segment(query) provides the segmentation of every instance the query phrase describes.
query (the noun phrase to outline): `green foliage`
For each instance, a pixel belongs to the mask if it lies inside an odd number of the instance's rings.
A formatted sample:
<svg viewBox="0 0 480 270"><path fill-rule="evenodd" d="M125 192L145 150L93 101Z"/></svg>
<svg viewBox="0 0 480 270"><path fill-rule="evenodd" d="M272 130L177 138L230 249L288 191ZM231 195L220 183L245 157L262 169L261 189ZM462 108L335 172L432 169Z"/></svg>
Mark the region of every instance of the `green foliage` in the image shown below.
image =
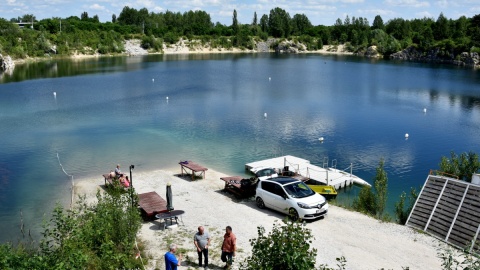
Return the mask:
<svg viewBox="0 0 480 270"><path fill-rule="evenodd" d="M8 244L0 245L0 269L132 269L141 267L140 262L134 258L136 251L134 250L135 236L141 225L139 210L131 205L131 194L125 193L119 189L112 189L110 193L105 195L97 194L98 203L90 206L86 204L83 197L73 210L65 210L58 205L54 210L50 222L45 222L43 235L38 248L32 245L22 244L15 246Z"/></svg>
<svg viewBox="0 0 480 270"><path fill-rule="evenodd" d="M290 221L284 221L283 224L274 223L272 231L267 236L264 227L258 227L258 238L249 240L252 246L252 255L243 262L241 268L244 269L267 270L273 269L284 270L307 270L314 269L317 250L310 247L314 239L311 230L307 229L304 224Z"/></svg>
<svg viewBox="0 0 480 270"><path fill-rule="evenodd" d="M290 20L290 15L284 10L278 7L275 8L271 10L270 9L270 14L268 18L268 30L270 35L274 37L289 37L291 31Z"/></svg>
<svg viewBox="0 0 480 270"><path fill-rule="evenodd" d="M373 192L371 187L367 186L363 186L359 193L358 197L353 200L352 206L354 210L374 216L376 215L376 202L375 195Z"/></svg>
<svg viewBox="0 0 480 270"><path fill-rule="evenodd" d="M158 39L156 38L152 35L148 36L146 36L142 37L141 43L141 47L148 50L149 49L156 51L161 51L163 47L163 40L159 38Z"/></svg>
<svg viewBox="0 0 480 270"><path fill-rule="evenodd" d="M395 210L396 218L398 223L403 225L405 224L418 196L418 193L415 188L412 187L409 194L408 201L408 206L405 208L407 197L406 193L404 191L400 196L399 201L395 203Z"/></svg>
<svg viewBox="0 0 480 270"><path fill-rule="evenodd" d="M387 199L388 185L388 179L386 171L384 169L384 161L385 160L381 159L377 168L373 186L374 192L371 187L363 186L357 198L354 199L352 206L354 210L358 211L374 216L381 219L384 218L384 212L386 204Z"/></svg>
<svg viewBox="0 0 480 270"><path fill-rule="evenodd" d="M440 170L441 171L449 175L457 176L461 180L468 181L466 182L471 182L472 178L472 174L478 172L480 168L480 163L478 154L471 151L467 153L461 153L459 157L453 150L449 158L443 156L439 164Z"/></svg>
<svg viewBox="0 0 480 270"><path fill-rule="evenodd" d="M480 261L479 257L474 255L470 253L466 250L462 251L459 251L449 246L448 247L439 249L437 251L437 257L441 259L442 265L442 270L471 270L480 269Z"/></svg>
<svg viewBox="0 0 480 270"><path fill-rule="evenodd" d="M400 18L395 18L385 23L380 15L376 16L371 26L366 18L346 15L344 20L338 18L332 26L313 26L305 14L295 14L292 19L287 11L279 7L272 9L269 14L264 14L259 21L255 12L252 23L243 25L238 22L236 10L233 10L233 18L231 27L219 23L213 24L210 15L204 11L198 10L181 13L168 11L156 13L145 8L137 9L125 6L117 17L113 13L111 22L100 23L96 14L91 18L87 12L81 12L80 17L72 16L65 18L50 18L37 21L32 13L7 21L0 18L0 53L10 55L14 58L40 57L46 54L70 55L76 52L91 54L97 53L104 54L119 53L123 51L123 40L140 36L145 48L158 51L161 39L168 44L174 44L184 35L190 40L200 36L210 36L216 45L223 43L218 41L222 36L230 40L226 45L242 48L254 48L252 38L257 36L264 40L271 36L275 38L287 38L291 35L300 36L310 51L320 48L325 44L347 44L348 51L357 52L365 51L368 46L376 45L379 53L386 56L411 46L415 47L421 53L436 52L436 56L447 60L460 59L458 55L463 52L476 52L480 46L480 14L469 18L462 16L456 20L448 19L441 13L436 21L430 18L408 20ZM18 27L10 22L35 21L34 29Z"/></svg>
<svg viewBox="0 0 480 270"><path fill-rule="evenodd" d="M385 160L381 159L377 168L376 169L376 175L374 180L374 184L376 201L376 211L377 215L381 218L383 216L386 205L387 200L388 186L388 179L386 171L384 169L384 161Z"/></svg>

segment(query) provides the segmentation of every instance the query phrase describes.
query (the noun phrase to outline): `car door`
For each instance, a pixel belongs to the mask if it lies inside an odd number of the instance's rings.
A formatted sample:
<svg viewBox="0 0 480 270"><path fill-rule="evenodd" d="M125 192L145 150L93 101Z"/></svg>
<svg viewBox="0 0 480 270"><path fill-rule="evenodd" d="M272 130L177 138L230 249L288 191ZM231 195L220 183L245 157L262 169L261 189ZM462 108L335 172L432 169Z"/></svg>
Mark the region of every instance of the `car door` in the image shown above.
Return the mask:
<svg viewBox="0 0 480 270"><path fill-rule="evenodd" d="M289 204L289 200L290 200L286 193L280 184L274 183L273 191L273 195L272 198L274 202L273 203L276 210L281 212L288 213L289 208L290 208Z"/></svg>
<svg viewBox="0 0 480 270"><path fill-rule="evenodd" d="M262 193L261 197L263 200L266 207L270 208L275 209L274 202L275 202L274 195L274 183L272 182L264 181L260 181L261 185Z"/></svg>

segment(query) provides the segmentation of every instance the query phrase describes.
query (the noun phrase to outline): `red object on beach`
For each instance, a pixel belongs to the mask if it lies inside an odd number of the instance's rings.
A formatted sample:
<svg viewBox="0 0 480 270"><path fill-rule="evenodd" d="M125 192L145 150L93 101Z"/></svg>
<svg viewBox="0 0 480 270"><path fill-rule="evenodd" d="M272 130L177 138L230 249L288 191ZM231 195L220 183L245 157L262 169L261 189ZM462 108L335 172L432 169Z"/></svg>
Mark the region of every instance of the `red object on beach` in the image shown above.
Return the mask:
<svg viewBox="0 0 480 270"><path fill-rule="evenodd" d="M181 167L181 175L188 174L186 168L191 170L192 171L191 176L192 174L192 182L195 178L195 173L199 172L203 179L205 179L205 171L207 171L209 169L192 161L182 161L178 163Z"/></svg>

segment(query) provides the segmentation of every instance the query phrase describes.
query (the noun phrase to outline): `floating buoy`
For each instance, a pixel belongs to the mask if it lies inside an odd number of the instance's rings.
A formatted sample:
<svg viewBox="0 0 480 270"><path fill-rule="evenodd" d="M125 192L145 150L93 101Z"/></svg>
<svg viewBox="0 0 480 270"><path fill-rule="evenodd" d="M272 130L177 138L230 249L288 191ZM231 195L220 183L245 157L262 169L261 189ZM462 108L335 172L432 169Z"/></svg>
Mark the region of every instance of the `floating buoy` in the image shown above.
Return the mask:
<svg viewBox="0 0 480 270"><path fill-rule="evenodd" d="M271 81L271 77L269 77L269 81Z"/></svg>
<svg viewBox="0 0 480 270"><path fill-rule="evenodd" d="M407 132L405 135L406 140L407 139L409 138L409 134Z"/></svg>
<svg viewBox="0 0 480 270"><path fill-rule="evenodd" d="M166 100L169 100L169 97L167 95Z"/></svg>
<svg viewBox="0 0 480 270"><path fill-rule="evenodd" d="M154 78L152 78L152 82L154 82Z"/></svg>
<svg viewBox="0 0 480 270"><path fill-rule="evenodd" d="M56 97L56 92L53 92L54 97Z"/></svg>
<svg viewBox="0 0 480 270"><path fill-rule="evenodd" d="M324 137L320 137L318 140L322 142L324 141Z"/></svg>
<svg viewBox="0 0 480 270"><path fill-rule="evenodd" d="M265 111L264 116L264 118L267 118L267 113Z"/></svg>
<svg viewBox="0 0 480 270"><path fill-rule="evenodd" d="M423 112L426 113L427 111L426 107L425 109L424 107Z"/></svg>

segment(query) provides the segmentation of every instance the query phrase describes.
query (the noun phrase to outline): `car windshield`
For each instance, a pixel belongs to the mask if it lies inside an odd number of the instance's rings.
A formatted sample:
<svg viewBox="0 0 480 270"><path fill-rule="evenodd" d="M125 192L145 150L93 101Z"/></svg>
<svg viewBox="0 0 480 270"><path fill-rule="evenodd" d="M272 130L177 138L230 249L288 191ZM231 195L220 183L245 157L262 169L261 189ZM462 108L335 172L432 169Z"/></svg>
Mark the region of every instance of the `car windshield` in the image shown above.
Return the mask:
<svg viewBox="0 0 480 270"><path fill-rule="evenodd" d="M316 193L304 183L302 182L296 182L289 184L284 186L284 187L286 191L291 197L296 198L301 198L308 197Z"/></svg>

